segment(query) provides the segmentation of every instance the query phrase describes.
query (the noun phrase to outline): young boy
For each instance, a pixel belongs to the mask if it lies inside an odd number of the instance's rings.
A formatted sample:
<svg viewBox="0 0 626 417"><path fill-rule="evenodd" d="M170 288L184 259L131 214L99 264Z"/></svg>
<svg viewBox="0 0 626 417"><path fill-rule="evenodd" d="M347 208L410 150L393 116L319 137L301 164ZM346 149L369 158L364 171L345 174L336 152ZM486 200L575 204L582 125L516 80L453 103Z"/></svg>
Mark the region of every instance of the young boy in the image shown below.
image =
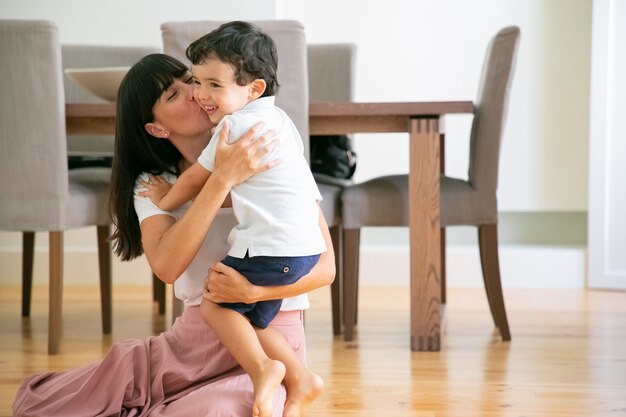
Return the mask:
<svg viewBox="0 0 626 417"><path fill-rule="evenodd" d="M273 40L258 28L246 22L229 22L192 43L185 52L192 63L192 71L195 88L194 97L216 126L213 138L196 163L182 173L174 185L151 186L145 194L162 209L171 211L195 197L204 185L215 165L216 136L227 122L230 130L229 138L232 142L256 122L263 121L265 128L275 131L280 143L266 158L282 161L270 170L256 175L232 189L231 194L233 208L238 224L229 235L230 250L223 263L236 269L255 285L288 285L307 274L326 248L319 226L319 201L321 197L303 154L303 143L296 128L285 112L274 105L274 97L277 92L277 53ZM321 378L306 369L280 334L267 326L281 308L282 300L217 305L205 299L201 305L203 318L250 376L254 385L253 416L271 416L274 394L284 377L287 394L284 416L301 416L306 406L318 396L324 386Z"/></svg>

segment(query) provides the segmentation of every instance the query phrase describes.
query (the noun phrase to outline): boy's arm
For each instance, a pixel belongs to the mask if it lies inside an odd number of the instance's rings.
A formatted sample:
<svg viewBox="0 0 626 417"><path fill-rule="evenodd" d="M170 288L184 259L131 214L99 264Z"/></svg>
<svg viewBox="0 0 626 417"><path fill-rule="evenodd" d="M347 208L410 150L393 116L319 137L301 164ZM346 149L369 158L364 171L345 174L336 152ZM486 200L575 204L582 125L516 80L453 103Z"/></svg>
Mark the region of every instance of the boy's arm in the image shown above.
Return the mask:
<svg viewBox="0 0 626 417"><path fill-rule="evenodd" d="M154 202L161 210L172 211L178 208L188 201L194 199L198 194L210 176L211 172L202 167L197 161L182 173L171 188L158 202Z"/></svg>

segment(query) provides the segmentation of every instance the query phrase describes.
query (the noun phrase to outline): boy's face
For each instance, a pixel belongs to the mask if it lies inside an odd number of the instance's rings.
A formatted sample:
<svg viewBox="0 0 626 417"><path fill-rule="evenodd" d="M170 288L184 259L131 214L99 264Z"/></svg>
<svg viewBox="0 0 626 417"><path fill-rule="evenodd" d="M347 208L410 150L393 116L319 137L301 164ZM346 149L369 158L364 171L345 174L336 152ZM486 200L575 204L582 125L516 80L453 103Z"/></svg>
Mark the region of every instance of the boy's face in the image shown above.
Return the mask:
<svg viewBox="0 0 626 417"><path fill-rule="evenodd" d="M223 117L243 108L245 105L254 99L251 90L250 85L241 86L236 83L234 71L230 64L221 61L215 58L208 58L202 65L192 65L192 71L194 82L194 98L207 113L211 121L216 124L220 122Z"/></svg>

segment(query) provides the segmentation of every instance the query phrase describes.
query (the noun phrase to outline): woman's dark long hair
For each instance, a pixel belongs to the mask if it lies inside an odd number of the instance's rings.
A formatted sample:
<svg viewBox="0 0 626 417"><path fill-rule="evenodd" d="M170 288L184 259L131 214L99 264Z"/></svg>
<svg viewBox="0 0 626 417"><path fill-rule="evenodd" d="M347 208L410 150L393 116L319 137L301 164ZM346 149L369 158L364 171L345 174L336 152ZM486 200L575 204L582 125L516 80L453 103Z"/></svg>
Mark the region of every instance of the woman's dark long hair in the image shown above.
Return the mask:
<svg viewBox="0 0 626 417"><path fill-rule="evenodd" d="M116 227L112 236L114 252L124 261L131 260L143 254L140 226L134 207L134 189L137 178L143 172L158 174L169 172L175 175L179 173L178 165L182 157L179 151L168 140L154 138L145 131L145 124L154 121L153 107L164 91L171 86L175 79L181 78L189 70L186 66L172 57L162 54L152 54L144 57L130 69L120 84L117 101L115 145L110 192L110 215Z"/></svg>

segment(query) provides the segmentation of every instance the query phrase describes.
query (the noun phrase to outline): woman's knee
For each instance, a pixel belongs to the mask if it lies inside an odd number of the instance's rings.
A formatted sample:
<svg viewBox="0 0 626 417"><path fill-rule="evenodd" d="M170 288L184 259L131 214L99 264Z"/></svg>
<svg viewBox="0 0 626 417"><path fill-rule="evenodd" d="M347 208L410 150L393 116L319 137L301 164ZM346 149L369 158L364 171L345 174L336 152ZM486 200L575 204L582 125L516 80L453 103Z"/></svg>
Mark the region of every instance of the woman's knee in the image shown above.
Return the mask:
<svg viewBox="0 0 626 417"><path fill-rule="evenodd" d="M305 336L302 311L281 311L270 324L270 326L280 332L290 345L300 360L304 363L306 362L306 340Z"/></svg>

